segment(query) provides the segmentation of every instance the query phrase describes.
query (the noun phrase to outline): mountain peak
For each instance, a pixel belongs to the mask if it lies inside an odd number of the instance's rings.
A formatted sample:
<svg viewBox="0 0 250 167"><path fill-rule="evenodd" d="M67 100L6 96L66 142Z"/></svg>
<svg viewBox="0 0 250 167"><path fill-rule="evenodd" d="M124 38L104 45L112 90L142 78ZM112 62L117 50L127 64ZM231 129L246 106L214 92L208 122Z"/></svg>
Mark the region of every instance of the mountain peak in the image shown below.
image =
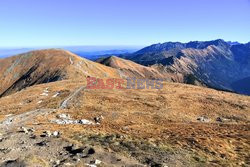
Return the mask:
<svg viewBox="0 0 250 167"><path fill-rule="evenodd" d="M29 52L15 56L3 59L0 59L0 73L4 75L0 75L0 97L19 91L27 87L39 84L71 79L72 80L85 80L87 76L102 77L114 77L118 78L119 76L116 70L102 65L85 59L78 56L68 51L60 49L47 49L45 50L38 50Z"/></svg>

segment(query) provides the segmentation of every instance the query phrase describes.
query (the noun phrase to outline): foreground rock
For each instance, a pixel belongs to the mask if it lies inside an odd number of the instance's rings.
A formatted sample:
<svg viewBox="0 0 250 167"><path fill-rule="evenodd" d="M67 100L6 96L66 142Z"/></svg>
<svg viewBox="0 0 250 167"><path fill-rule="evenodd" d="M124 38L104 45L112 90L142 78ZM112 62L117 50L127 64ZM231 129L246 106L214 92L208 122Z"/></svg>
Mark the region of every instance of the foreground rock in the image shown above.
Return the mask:
<svg viewBox="0 0 250 167"><path fill-rule="evenodd" d="M139 165L141 164L133 160L128 159L115 153L109 153L98 147L94 148L88 145L79 145L73 144L63 139L58 136L60 133L57 131L52 132L46 131L43 133L46 134L46 138L38 136L34 138L29 137L34 134L26 133L14 132L4 135L4 140L0 141L0 167L24 167L29 166L33 167L42 166L65 166L69 165L88 166L97 166L103 163L107 165L113 163L118 165L116 166L122 166L126 164L133 165ZM121 159L121 161L114 161L117 159Z"/></svg>

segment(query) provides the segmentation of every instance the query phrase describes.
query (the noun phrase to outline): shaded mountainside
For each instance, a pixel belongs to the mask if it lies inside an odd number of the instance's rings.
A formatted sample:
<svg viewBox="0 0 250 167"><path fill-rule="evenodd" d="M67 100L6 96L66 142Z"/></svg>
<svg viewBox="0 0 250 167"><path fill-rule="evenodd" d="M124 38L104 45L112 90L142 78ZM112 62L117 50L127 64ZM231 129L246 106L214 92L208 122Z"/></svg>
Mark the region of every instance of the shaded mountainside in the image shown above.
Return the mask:
<svg viewBox="0 0 250 167"><path fill-rule="evenodd" d="M81 80L86 79L87 76L104 77L119 77L119 76L116 70L85 59L79 57L75 55L70 52L62 50L50 49L52 50L42 50L30 52L16 56L0 60L0 97L4 96L30 86L38 84L51 82L68 79L76 79Z"/></svg>
<svg viewBox="0 0 250 167"><path fill-rule="evenodd" d="M162 44L158 44L147 47L133 54L126 57L128 59L143 65L148 65L161 64L165 67L165 71L176 74L183 75L184 78L194 78L205 85L213 88L231 91L233 91L244 94L249 94L249 88L245 86L245 89L241 91L236 86L235 82L243 80L246 78L250 77L250 43L246 44L231 44L219 39L214 41L202 42L176 43L169 42Z"/></svg>
<svg viewBox="0 0 250 167"><path fill-rule="evenodd" d="M236 80L238 81L232 83L232 85L231 85L234 90L242 94L245 94L250 95L250 77L245 78L240 80Z"/></svg>

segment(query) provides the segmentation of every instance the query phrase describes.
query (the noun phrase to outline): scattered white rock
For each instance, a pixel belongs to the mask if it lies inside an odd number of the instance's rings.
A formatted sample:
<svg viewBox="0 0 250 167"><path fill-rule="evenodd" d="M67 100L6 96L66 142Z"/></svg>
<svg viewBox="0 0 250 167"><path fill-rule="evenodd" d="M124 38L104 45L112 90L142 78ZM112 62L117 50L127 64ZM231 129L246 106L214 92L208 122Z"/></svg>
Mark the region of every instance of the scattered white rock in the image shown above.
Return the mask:
<svg viewBox="0 0 250 167"><path fill-rule="evenodd" d="M73 120L69 117L71 116L67 114L60 114L56 116L58 117L56 118L59 118L51 121L57 124L63 124L61 125L66 124L74 124L89 125L94 125L95 123L89 120L84 119L80 120Z"/></svg>
<svg viewBox="0 0 250 167"><path fill-rule="evenodd" d="M95 124L91 121L84 119L79 121L80 124L88 125L92 125Z"/></svg>
<svg viewBox="0 0 250 167"><path fill-rule="evenodd" d="M67 119L62 120L56 119L57 120L53 120L52 122L63 125L66 124L75 124L90 125L94 125L95 123L91 121L83 119L84 120L65 120Z"/></svg>
<svg viewBox="0 0 250 167"><path fill-rule="evenodd" d="M35 130L32 128L20 127L20 131L26 134L34 132Z"/></svg>
<svg viewBox="0 0 250 167"><path fill-rule="evenodd" d="M94 164L85 164L86 166L91 167L98 167Z"/></svg>
<svg viewBox="0 0 250 167"><path fill-rule="evenodd" d="M27 134L29 133L28 129L24 127L19 128L22 129L20 130Z"/></svg>
<svg viewBox="0 0 250 167"><path fill-rule="evenodd" d="M0 134L0 142L2 142L4 140L1 133Z"/></svg>
<svg viewBox="0 0 250 167"><path fill-rule="evenodd" d="M51 97L55 98L60 95L60 92L58 92Z"/></svg>
<svg viewBox="0 0 250 167"><path fill-rule="evenodd" d="M95 163L97 165L99 165L103 162L101 161L97 159L96 158Z"/></svg>
<svg viewBox="0 0 250 167"><path fill-rule="evenodd" d="M45 92L39 95L43 96L48 96L48 93L47 93L46 94Z"/></svg>
<svg viewBox="0 0 250 167"><path fill-rule="evenodd" d="M66 163L62 164L65 166L72 166L73 164L68 162Z"/></svg>
<svg viewBox="0 0 250 167"><path fill-rule="evenodd" d="M60 136L60 132L56 131L54 131L52 135L55 137L59 137Z"/></svg>
<svg viewBox="0 0 250 167"><path fill-rule="evenodd" d="M56 116L58 117L56 118L65 119L70 119L70 115L68 114L60 114Z"/></svg>
<svg viewBox="0 0 250 167"><path fill-rule="evenodd" d="M40 104L44 101L41 100L36 103L39 104Z"/></svg>
<svg viewBox="0 0 250 167"><path fill-rule="evenodd" d="M205 123L210 122L210 119L204 116L200 116L202 117L198 117L197 120L201 122L207 122Z"/></svg>
<svg viewBox="0 0 250 167"><path fill-rule="evenodd" d="M55 163L55 165L60 165L61 160L60 162L60 160L56 160Z"/></svg>
<svg viewBox="0 0 250 167"><path fill-rule="evenodd" d="M53 122L60 125L69 124L71 123L67 123L67 122L63 120L57 120L59 119L51 121Z"/></svg>
<svg viewBox="0 0 250 167"><path fill-rule="evenodd" d="M43 93L39 95L44 96L49 96L48 92L49 94L49 90L48 89L50 88L45 88L47 89L43 90Z"/></svg>

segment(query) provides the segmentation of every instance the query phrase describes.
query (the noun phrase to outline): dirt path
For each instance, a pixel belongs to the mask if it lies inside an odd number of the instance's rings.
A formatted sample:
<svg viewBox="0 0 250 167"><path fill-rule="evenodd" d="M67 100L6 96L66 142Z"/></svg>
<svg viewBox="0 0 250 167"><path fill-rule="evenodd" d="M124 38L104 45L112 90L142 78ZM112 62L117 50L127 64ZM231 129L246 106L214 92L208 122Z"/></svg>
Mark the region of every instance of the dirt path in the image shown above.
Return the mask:
<svg viewBox="0 0 250 167"><path fill-rule="evenodd" d="M6 119L0 122L0 167L13 166L29 166L27 167L48 166L87 166L96 167L100 165L109 166L109 164L113 164L113 166L144 166L137 161L137 160L129 158L114 152L110 152L99 146L95 146L87 144L81 145L75 144L75 142L69 141L62 137L60 131L56 133L60 135L54 136L55 132L47 130L43 132L37 131L37 125L35 124L27 126L28 122L35 122L35 118L39 116L46 116L57 110L55 109L37 109L24 113L7 117ZM74 103L81 91L85 89L85 87L80 87L62 102L58 109L65 109L69 107L69 103Z"/></svg>
<svg viewBox="0 0 250 167"><path fill-rule="evenodd" d="M83 86L79 88L75 91L67 98L62 102L59 108L60 109L64 109L68 108L68 104L73 100L74 100L75 97L80 94L81 91L85 89L85 87Z"/></svg>
<svg viewBox="0 0 250 167"><path fill-rule="evenodd" d="M10 116L4 120L0 122L0 131L1 133L6 132L8 132L18 127L24 126L26 122L31 120L38 116L50 114L52 112L57 111L54 109L39 109L35 110L23 113L18 115ZM63 101L59 107L59 109L66 109L71 101L75 99L79 94L81 91L85 89L84 85L76 90L68 97Z"/></svg>
<svg viewBox="0 0 250 167"><path fill-rule="evenodd" d="M56 111L53 109L37 109L39 110L35 110L28 112L17 115L11 116L5 119L4 121L0 122L0 130L3 134L4 131L5 133L13 130L19 127L24 126L26 122L31 120L38 116L43 115L51 114L49 113Z"/></svg>

